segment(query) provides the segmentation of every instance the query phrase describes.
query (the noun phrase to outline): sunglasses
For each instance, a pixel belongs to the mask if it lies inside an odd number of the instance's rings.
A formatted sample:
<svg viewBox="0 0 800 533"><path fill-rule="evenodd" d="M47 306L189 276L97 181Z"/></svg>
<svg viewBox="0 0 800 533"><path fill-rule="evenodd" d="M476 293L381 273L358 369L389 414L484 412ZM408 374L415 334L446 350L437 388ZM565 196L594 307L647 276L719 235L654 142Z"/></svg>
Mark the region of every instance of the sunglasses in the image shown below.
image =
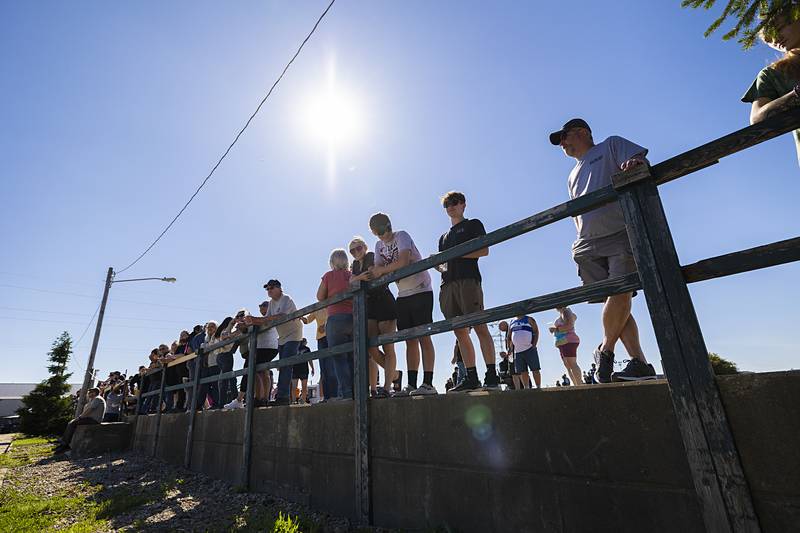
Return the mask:
<svg viewBox="0 0 800 533"><path fill-rule="evenodd" d="M358 245L350 249L350 253L353 254L362 250L363 250L363 245Z"/></svg>
<svg viewBox="0 0 800 533"><path fill-rule="evenodd" d="M445 208L452 207L458 205L459 205L460 201L456 200L449 200L443 203Z"/></svg>

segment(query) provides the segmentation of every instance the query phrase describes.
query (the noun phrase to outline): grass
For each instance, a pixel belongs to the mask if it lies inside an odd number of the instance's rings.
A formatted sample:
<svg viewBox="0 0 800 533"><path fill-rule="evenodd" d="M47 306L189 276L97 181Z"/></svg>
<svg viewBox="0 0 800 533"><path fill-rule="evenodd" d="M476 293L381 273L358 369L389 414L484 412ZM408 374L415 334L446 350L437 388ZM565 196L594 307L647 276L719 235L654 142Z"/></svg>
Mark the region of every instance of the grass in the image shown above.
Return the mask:
<svg viewBox="0 0 800 533"><path fill-rule="evenodd" d="M247 508L240 514L233 518L233 523L227 530L233 532L259 532L282 533L318 533L321 529L320 524L308 518L301 516L294 516L280 512L275 516L275 510L264 507Z"/></svg>
<svg viewBox="0 0 800 533"><path fill-rule="evenodd" d="M45 498L37 495L23 493L10 489L3 489L0 493L0 531L11 533L47 530L55 529L58 524L73 522L70 526L63 529L72 533L97 531L105 526L105 521L97 518L93 512L95 508L90 504L87 509L87 500L85 496L59 495ZM73 520L78 517L77 521Z"/></svg>
<svg viewBox="0 0 800 533"><path fill-rule="evenodd" d="M51 456L55 445L55 439L44 438L40 437L27 437L15 439L12 443L8 451L4 454L0 455L0 468L14 468L34 463L41 459Z"/></svg>
<svg viewBox="0 0 800 533"><path fill-rule="evenodd" d="M108 489L100 485L84 484L77 488L47 496L23 492L5 484L0 490L0 532L9 533L56 530L71 533L85 533L112 528L112 520L167 496L169 492L185 484L185 480L178 477L157 482L146 493L135 493L127 489ZM280 512L271 507L259 505L244 509L234 516L221 516L211 530L220 530L283 533L318 533L321 529L320 524L303 516L294 516ZM0 466L11 469L35 463L41 459L52 456L55 440L46 438L27 437L14 440L7 453L0 455ZM130 524L136 530L146 529L147 524L140 520Z"/></svg>

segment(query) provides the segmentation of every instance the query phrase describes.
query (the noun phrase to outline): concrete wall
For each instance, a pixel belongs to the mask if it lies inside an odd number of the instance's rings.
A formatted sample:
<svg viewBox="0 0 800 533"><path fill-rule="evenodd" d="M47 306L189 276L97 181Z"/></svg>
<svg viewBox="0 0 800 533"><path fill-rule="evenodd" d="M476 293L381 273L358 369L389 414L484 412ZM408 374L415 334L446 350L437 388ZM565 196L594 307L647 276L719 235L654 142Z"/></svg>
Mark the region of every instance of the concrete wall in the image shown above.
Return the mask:
<svg viewBox="0 0 800 533"><path fill-rule="evenodd" d="M690 533L704 529L665 382L648 383L371 401L370 405L374 520L377 525L406 528L447 525L459 531L679 531ZM341 515L354 514L353 403L347 402L323 405L258 409L254 412L251 489L269 492ZM800 522L800 372L731 376L718 380L764 531L789 531ZM220 411L197 414L191 468L239 484L244 411ZM163 415L157 455L175 464L182 464L188 415ZM150 453L155 416L139 417L133 447Z"/></svg>

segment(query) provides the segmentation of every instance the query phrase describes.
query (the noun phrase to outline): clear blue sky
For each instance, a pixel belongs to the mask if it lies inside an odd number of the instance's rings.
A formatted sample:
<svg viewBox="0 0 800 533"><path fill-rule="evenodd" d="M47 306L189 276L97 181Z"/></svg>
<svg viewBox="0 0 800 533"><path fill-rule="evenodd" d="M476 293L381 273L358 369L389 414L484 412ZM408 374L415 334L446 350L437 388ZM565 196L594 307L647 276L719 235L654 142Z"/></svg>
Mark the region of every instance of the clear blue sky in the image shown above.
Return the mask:
<svg viewBox="0 0 800 533"><path fill-rule="evenodd" d="M616 133L648 147L653 163L747 125L749 107L738 100L758 71L776 56L763 45L745 53L735 44L701 36L714 14L680 9L679 2L501 2L357 2L339 0L246 134L175 227L150 254L122 277L175 276L177 284L146 282L113 286L96 364L101 372L136 369L155 345L175 339L182 328L233 314L240 305L256 312L265 280L278 277L299 306L311 303L332 247L344 247L354 234L368 235L367 217L378 209L391 214L396 228L408 230L426 256L449 225L437 198L450 188L468 195L468 216L479 218L491 230L566 200L566 177L574 162L547 142L547 134L574 115L588 119L598 140ZM1 382L28 382L46 378L46 351L64 329L78 338L98 304L107 267L123 268L147 246L191 194L259 101L328 2L187 2L114 4L87 2L5 2L0 9L0 138L4 240L0 276L0 315L3 326ZM798 169L791 137L784 136L660 189L682 263L797 235ZM690 287L708 347L750 371L798 368L796 288L800 265L794 264ZM568 220L496 247L481 262L488 307L578 285L570 252L575 226ZM337 85L349 95L362 120L358 135L338 148L332 175L328 148L307 131L304 109L326 86L331 64L335 64ZM585 368L600 337L599 306L578 305L579 361ZM550 385L564 370L550 337L539 342L545 382ZM634 305L647 355L661 368L643 296ZM452 334L437 336L436 384L441 386L450 372ZM92 328L78 345L71 368L79 382L91 342ZM556 315L550 312L535 315L542 327Z"/></svg>

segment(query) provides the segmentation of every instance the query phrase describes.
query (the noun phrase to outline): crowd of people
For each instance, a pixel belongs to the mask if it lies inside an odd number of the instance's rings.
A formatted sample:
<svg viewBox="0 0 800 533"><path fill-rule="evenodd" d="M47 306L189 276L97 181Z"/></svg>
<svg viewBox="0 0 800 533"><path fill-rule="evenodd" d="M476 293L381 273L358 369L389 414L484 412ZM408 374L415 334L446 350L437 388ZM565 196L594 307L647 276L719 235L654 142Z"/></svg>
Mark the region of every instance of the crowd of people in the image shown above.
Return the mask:
<svg viewBox="0 0 800 533"><path fill-rule="evenodd" d="M202 378L221 376L233 369L236 352L244 359L244 366L288 358L311 350L303 336L303 324L316 323L317 350L353 342L353 301L346 299L303 317L272 325L298 310L278 279L270 279L263 287L268 298L259 305L257 315L242 309L219 322L212 320L180 333L177 340L152 349L148 364L127 380L120 374L113 374L96 390L110 421L127 409L143 415L161 409L168 412L196 409L236 409L244 406L248 381L244 375L238 387L234 378L217 379L199 386L195 394L191 388L166 393L158 406L158 395L141 396L160 389L162 375L151 370L163 367L166 387ZM486 323L455 329L454 372L445 389L450 393L486 390L540 388L542 384L538 346L540 331L535 318L521 314L499 326L505 337L498 363L494 340ZM580 340L575 331L577 316L569 307L557 307L558 315L548 330L567 370L557 385L600 383L654 379L655 371L647 361L639 343L638 328L630 310L633 292L601 298L603 338L594 351L592 369L584 373L576 361ZM321 301L336 296L363 281L374 280L423 259L409 232L395 229L387 213L375 213L367 224L376 241L371 252L365 238L354 237L346 249L338 248L330 252L328 270L322 274L316 297ZM647 163L646 149L616 135L596 144L587 121L573 118L548 139L576 161L567 181L570 198L576 198L610 185L613 173ZM636 271L621 206L615 201L574 218L578 236L571 248L581 282L589 284ZM435 348L429 335L405 341L405 372L399 369L393 343L369 348L369 385L372 398L434 395L438 393L433 383ZM369 338L432 323L435 290L428 270L397 280L397 297L386 285L369 290L366 296L367 326ZM488 247L440 264L439 306L446 320L484 310L484 302L479 259L489 254ZM316 372L312 360L279 368L275 384L273 371L256 372L253 394L256 407L309 401L308 377ZM453 190L440 199L450 226L439 238L439 253L487 234L479 218L465 218L466 196ZM320 360L318 393L324 403L353 398L353 357L350 351ZM212 345L248 332L253 327L264 328L257 336L254 355L246 341L211 349ZM620 340L630 356L624 369L614 373L614 349ZM485 368L483 379L479 379L474 332ZM202 349L203 361L195 357Z"/></svg>

